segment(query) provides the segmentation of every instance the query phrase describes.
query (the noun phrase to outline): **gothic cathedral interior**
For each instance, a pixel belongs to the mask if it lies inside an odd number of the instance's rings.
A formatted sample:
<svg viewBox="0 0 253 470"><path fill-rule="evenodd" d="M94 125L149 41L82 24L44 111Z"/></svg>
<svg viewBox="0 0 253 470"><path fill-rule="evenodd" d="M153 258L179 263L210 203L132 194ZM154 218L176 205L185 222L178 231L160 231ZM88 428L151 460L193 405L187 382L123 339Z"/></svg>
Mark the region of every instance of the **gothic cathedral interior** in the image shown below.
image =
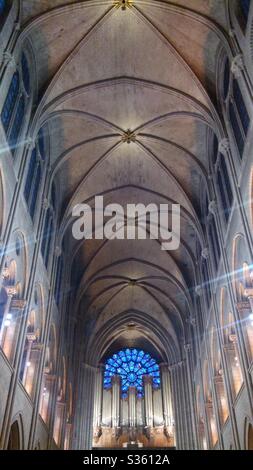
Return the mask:
<svg viewBox="0 0 253 470"><path fill-rule="evenodd" d="M7 450L158 448L209 450L253 450L253 47L253 0L0 0L0 448ZM150 209L139 237L124 236L137 228L137 214L127 217L125 211L110 238L100 235L109 232L108 215L137 204ZM164 224L149 207L169 207L169 234L176 237L172 213L174 207L180 207L180 239L172 251L163 248ZM86 207L92 228L82 237L73 237L73 221L77 221L75 207ZM104 220L96 205L98 197L106 207Z"/></svg>

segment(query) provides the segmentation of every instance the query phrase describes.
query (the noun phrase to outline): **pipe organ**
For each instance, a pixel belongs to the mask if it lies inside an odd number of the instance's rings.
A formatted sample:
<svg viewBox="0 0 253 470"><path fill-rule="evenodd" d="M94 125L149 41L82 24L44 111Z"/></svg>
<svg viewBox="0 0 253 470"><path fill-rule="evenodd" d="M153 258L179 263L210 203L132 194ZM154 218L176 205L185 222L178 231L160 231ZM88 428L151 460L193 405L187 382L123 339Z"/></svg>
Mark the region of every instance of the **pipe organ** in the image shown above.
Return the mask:
<svg viewBox="0 0 253 470"><path fill-rule="evenodd" d="M103 368L99 367L96 373L96 385L94 401L94 423L93 448L105 448L126 447L130 445L138 447L175 447L174 430L174 425L172 409L170 374L168 365L160 364L161 384L159 388L153 386L153 379L152 375L145 374L142 378L143 388L143 394L139 392L136 386L130 385L127 391L122 391L122 377L116 374L111 377L111 385L108 389L104 387Z"/></svg>

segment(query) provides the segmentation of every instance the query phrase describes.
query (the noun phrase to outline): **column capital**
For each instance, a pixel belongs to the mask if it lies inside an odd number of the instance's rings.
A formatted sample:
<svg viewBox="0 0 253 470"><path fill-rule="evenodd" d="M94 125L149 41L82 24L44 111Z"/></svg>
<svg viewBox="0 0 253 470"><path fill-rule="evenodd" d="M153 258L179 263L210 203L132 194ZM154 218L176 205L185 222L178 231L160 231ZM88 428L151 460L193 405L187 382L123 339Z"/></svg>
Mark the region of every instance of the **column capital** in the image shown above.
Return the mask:
<svg viewBox="0 0 253 470"><path fill-rule="evenodd" d="M9 65L14 69L16 69L17 65L16 61L13 55L8 51L4 51L3 54L3 61L5 65Z"/></svg>
<svg viewBox="0 0 253 470"><path fill-rule="evenodd" d="M24 310L25 306L26 308L27 301L23 299L12 299L11 303L10 308L16 310Z"/></svg>
<svg viewBox="0 0 253 470"><path fill-rule="evenodd" d="M62 250L60 246L56 246L55 249L55 255L58 259L62 254Z"/></svg>
<svg viewBox="0 0 253 470"><path fill-rule="evenodd" d="M42 203L42 207L45 211L46 210L50 207L50 203L48 199L46 198L44 198Z"/></svg>
<svg viewBox="0 0 253 470"><path fill-rule="evenodd" d="M230 149L230 144L228 139L227 138L223 138L219 143L218 152L225 156L226 156Z"/></svg>
<svg viewBox="0 0 253 470"><path fill-rule="evenodd" d="M251 306L249 301L245 301L241 302L237 302L237 308L240 314L247 314L251 312Z"/></svg>
<svg viewBox="0 0 253 470"><path fill-rule="evenodd" d="M172 371L173 371L183 366L184 365L184 361L179 361L179 362L169 365L169 370Z"/></svg>
<svg viewBox="0 0 253 470"><path fill-rule="evenodd" d="M128 392L129 390L129 395L132 394L132 395L136 394L137 390L135 386L129 386Z"/></svg>
<svg viewBox="0 0 253 470"><path fill-rule="evenodd" d="M216 215L217 211L217 202L214 200L210 201L210 202L208 206L209 213L213 215Z"/></svg>
<svg viewBox="0 0 253 470"><path fill-rule="evenodd" d="M201 252L201 257L205 259L206 261L209 257L209 249L206 247L204 247Z"/></svg>
<svg viewBox="0 0 253 470"><path fill-rule="evenodd" d="M226 343L222 346L225 353L228 352L233 352L234 354L235 350L235 342L229 342L231 343Z"/></svg>
<svg viewBox="0 0 253 470"><path fill-rule="evenodd" d="M195 287L195 294L199 297L201 297L203 293L203 289L201 285L199 285Z"/></svg>
<svg viewBox="0 0 253 470"><path fill-rule="evenodd" d="M215 375L213 378L215 384L222 384L223 382L223 373L224 372L220 371L221 373Z"/></svg>
<svg viewBox="0 0 253 470"><path fill-rule="evenodd" d="M143 382L145 386L145 384L149 384L153 385L153 377L150 375L143 375Z"/></svg>
<svg viewBox="0 0 253 470"><path fill-rule="evenodd" d="M35 145L35 140L30 136L29 135L26 139L26 144L29 150L30 149L34 149Z"/></svg>
<svg viewBox="0 0 253 470"><path fill-rule="evenodd" d="M164 362L162 363L160 363L159 366L161 370L169 370L169 364Z"/></svg>
<svg viewBox="0 0 253 470"><path fill-rule="evenodd" d="M190 316L186 319L186 321L187 323L193 326L196 326L196 317ZM195 294L196 292L196 287L195 289Z"/></svg>
<svg viewBox="0 0 253 470"><path fill-rule="evenodd" d="M188 344L184 344L184 349L188 354L190 352L192 348L190 343L186 343Z"/></svg>
<svg viewBox="0 0 253 470"><path fill-rule="evenodd" d="M253 287L247 288L249 287L245 288L244 293L245 296L249 299L253 299Z"/></svg>
<svg viewBox="0 0 253 470"><path fill-rule="evenodd" d="M241 75L244 68L244 64L243 55L241 54L237 54L233 59L231 63L231 71L233 75L237 78L239 78Z"/></svg>
<svg viewBox="0 0 253 470"><path fill-rule="evenodd" d="M10 286L5 286L6 291L8 296L12 298L14 296L17 294L17 290L16 286L12 286L8 285Z"/></svg>
<svg viewBox="0 0 253 470"><path fill-rule="evenodd" d="M113 376L112 376L111 380L112 386L115 384L120 385L121 381L121 379L120 375L115 375Z"/></svg>

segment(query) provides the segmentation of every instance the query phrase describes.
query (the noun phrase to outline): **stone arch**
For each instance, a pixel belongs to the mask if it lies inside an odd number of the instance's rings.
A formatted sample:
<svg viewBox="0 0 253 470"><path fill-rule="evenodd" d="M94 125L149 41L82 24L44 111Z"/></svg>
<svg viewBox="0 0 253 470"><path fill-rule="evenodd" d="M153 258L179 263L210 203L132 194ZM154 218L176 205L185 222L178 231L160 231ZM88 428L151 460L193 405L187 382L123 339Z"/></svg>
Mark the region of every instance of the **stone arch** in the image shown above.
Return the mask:
<svg viewBox="0 0 253 470"><path fill-rule="evenodd" d="M9 434L7 450L21 450L24 448L23 439L23 424L21 415L18 415L13 421L11 425Z"/></svg>
<svg viewBox="0 0 253 470"><path fill-rule="evenodd" d="M253 450L253 424L251 420L247 417L245 418L244 431L244 449L247 450Z"/></svg>

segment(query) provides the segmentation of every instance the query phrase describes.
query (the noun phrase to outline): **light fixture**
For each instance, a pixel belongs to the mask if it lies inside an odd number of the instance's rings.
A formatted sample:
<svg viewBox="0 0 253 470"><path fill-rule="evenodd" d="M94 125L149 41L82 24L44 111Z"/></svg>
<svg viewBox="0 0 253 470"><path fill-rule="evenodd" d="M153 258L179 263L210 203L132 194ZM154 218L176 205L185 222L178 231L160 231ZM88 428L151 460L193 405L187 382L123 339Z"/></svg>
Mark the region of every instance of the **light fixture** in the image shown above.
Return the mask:
<svg viewBox="0 0 253 470"><path fill-rule="evenodd" d="M134 132L129 129L126 131L125 131L122 137L122 142L129 144L136 141L136 136Z"/></svg>
<svg viewBox="0 0 253 470"><path fill-rule="evenodd" d="M122 11L126 11L126 9L131 7L133 3L133 0L114 0L114 4L116 8L121 8Z"/></svg>
<svg viewBox="0 0 253 470"><path fill-rule="evenodd" d="M30 367L31 366L31 362L29 361L26 363L27 367Z"/></svg>
<svg viewBox="0 0 253 470"><path fill-rule="evenodd" d="M11 322L10 320L5 320L4 325L6 327L10 326Z"/></svg>

